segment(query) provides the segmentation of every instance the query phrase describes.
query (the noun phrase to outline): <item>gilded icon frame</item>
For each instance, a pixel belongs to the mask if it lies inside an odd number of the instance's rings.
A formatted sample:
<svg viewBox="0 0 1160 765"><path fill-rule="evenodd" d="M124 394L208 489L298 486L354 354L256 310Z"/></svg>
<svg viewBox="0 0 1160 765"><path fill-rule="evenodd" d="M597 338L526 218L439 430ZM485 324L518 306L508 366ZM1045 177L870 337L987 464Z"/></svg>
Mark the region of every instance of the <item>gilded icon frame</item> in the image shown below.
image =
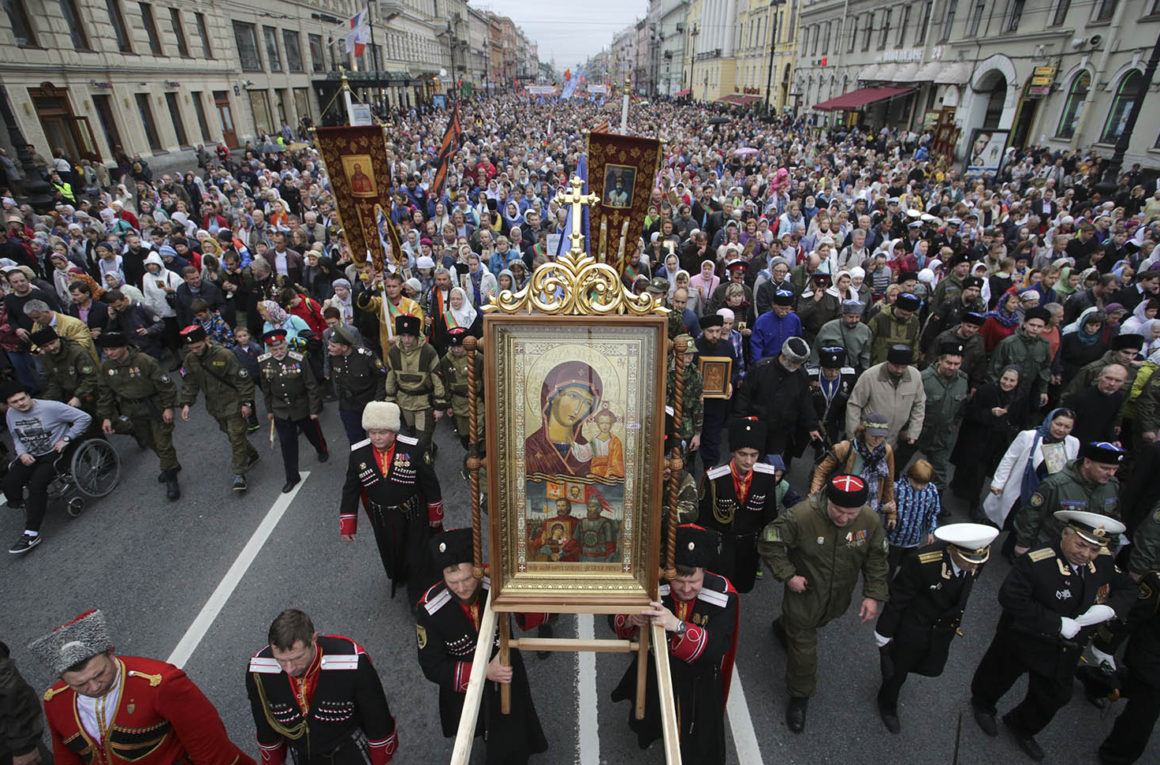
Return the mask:
<svg viewBox="0 0 1160 765"><path fill-rule="evenodd" d="M489 313L483 319L483 337L490 370L485 383L490 567L493 603L496 610L523 610L538 607L555 612L580 611L615 612L647 605L659 579L665 396L667 324L662 316L563 316Z"/></svg>

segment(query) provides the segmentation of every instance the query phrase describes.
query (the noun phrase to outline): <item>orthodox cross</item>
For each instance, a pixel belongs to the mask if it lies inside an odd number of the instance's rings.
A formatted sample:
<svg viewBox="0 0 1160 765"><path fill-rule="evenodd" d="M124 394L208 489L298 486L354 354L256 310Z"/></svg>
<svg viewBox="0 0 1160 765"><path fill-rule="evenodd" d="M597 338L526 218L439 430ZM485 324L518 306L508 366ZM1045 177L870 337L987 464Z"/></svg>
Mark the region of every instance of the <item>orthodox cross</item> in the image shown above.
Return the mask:
<svg viewBox="0 0 1160 765"><path fill-rule="evenodd" d="M581 232L583 207L599 203L600 197L594 193L582 194L584 182L577 176L573 176L570 182L571 192L561 192L556 199L562 204L571 206L571 233L567 236L571 243L569 254L584 254L584 237Z"/></svg>

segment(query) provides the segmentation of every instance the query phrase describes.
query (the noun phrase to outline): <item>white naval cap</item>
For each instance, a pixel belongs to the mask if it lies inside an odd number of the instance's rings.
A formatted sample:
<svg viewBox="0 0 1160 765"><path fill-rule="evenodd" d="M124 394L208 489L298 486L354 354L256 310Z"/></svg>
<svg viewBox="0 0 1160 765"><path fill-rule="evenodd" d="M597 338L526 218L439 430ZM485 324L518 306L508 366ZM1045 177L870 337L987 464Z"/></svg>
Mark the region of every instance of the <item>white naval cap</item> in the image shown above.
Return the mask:
<svg viewBox="0 0 1160 765"><path fill-rule="evenodd" d="M938 527L934 533L936 538L947 543L956 548L961 555L968 561L974 563L982 563L988 560L990 552L989 547L1000 532L997 528L989 525L974 523L957 523Z"/></svg>
<svg viewBox="0 0 1160 765"><path fill-rule="evenodd" d="M1062 510L1054 512L1054 517L1065 523L1083 538L1093 544L1106 545L1113 538L1126 530L1126 526L1121 522L1108 516L1085 511Z"/></svg>

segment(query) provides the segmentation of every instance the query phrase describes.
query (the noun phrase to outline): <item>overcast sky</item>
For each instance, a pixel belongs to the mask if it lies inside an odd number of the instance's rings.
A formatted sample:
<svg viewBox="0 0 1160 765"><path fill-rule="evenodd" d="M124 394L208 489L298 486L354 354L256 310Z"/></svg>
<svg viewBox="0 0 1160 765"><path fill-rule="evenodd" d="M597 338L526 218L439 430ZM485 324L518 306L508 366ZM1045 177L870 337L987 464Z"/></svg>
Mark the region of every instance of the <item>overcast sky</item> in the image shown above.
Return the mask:
<svg viewBox="0 0 1160 765"><path fill-rule="evenodd" d="M554 60L558 69L573 67L610 45L614 34L645 15L648 7L647 0L582 0L566 4L558 2L534 2L530 0L471 0L472 7L508 16L523 29L528 38L537 42L540 61Z"/></svg>

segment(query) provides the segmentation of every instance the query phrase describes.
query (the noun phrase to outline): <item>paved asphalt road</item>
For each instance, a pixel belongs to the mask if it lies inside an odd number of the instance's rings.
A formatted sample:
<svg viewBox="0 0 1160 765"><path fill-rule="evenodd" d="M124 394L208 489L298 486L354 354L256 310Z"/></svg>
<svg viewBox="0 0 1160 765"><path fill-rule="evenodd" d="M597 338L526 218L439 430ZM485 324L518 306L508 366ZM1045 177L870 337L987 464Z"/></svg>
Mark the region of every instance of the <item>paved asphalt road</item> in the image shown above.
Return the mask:
<svg viewBox="0 0 1160 765"><path fill-rule="evenodd" d="M308 611L321 632L349 635L364 644L383 678L400 733L399 763L436 763L448 760L452 743L440 735L436 688L419 673L413 623L401 595L392 602L366 520L356 542L347 544L338 535L337 504L345 467L346 443L332 402L322 420L335 457L321 466L304 442L302 468L310 472L212 622L197 618L265 518L269 524L283 479L278 453L268 448L264 431L252 436L263 455L244 497L232 494L224 438L200 406L176 429L184 498L171 504L156 481L157 459L125 437L113 437L124 464L121 487L73 521L50 509L43 545L25 556L0 555L2 639L10 645L27 679L40 690L51 680L23 647L32 639L89 608L100 607L108 614L118 652L166 659L180 644L193 650L184 667L219 709L234 740L257 755L243 675L249 655L261 648L270 620L286 606ZM785 728L784 656L771 637L769 626L782 594L768 575L742 601L742 627L730 719L729 763L895 763L903 752L911 761L939 763L1022 762L1025 758L1006 734L990 740L977 727L969 712L969 679L990 638L998 613L995 594L1008 565L997 557L982 577L942 678L911 678L902 694L902 735L892 737L882 726L873 707L879 668L870 625L859 625L854 611L822 631L819 692L810 705L806 734L795 736ZM536 702L552 749L533 762L587 765L664 762L658 745L642 753L626 725L628 704L613 705L608 698L628 663L625 656L556 654L543 661L527 656ZM1051 763L1095 763L1094 751L1115 718L1087 704L1077 686L1076 696L1039 738ZM468 524L467 485L457 476L461 451L447 424L440 424L438 465L451 527ZM6 547L20 534L22 517L0 506L0 540ZM577 635L577 616L561 616L557 637ZM585 623L598 638L610 636L603 617ZM1026 685L1022 681L1000 705L1001 713L1015 704ZM1140 762L1160 762L1160 742L1155 741ZM202 640L187 636L196 620L207 627ZM805 485L804 466L795 468L795 486ZM475 761L482 762L482 746L477 744Z"/></svg>

